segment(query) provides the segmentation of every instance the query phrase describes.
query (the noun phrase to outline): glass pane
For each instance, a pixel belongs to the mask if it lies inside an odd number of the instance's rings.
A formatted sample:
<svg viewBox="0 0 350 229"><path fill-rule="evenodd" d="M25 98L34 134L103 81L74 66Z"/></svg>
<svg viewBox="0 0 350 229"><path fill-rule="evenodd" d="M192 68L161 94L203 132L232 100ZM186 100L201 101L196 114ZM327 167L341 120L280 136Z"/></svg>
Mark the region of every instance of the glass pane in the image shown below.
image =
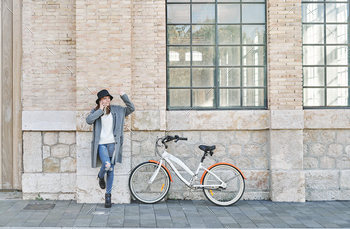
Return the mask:
<svg viewBox="0 0 350 229"><path fill-rule="evenodd" d="M196 107L213 107L214 105L214 93L215 89L211 88L212 89L208 88L209 89L193 89L193 106Z"/></svg>
<svg viewBox="0 0 350 229"><path fill-rule="evenodd" d="M324 86L324 67L303 67L303 80L304 86Z"/></svg>
<svg viewBox="0 0 350 229"><path fill-rule="evenodd" d="M188 68L169 68L168 71L168 86L171 87L190 87L190 69Z"/></svg>
<svg viewBox="0 0 350 229"><path fill-rule="evenodd" d="M219 4L217 5L218 15L218 23L239 23L240 21L240 5L238 4Z"/></svg>
<svg viewBox="0 0 350 229"><path fill-rule="evenodd" d="M265 2L265 0L242 0L242 2Z"/></svg>
<svg viewBox="0 0 350 229"><path fill-rule="evenodd" d="M260 67L262 68L242 68L242 86L264 86L265 73L264 68Z"/></svg>
<svg viewBox="0 0 350 229"><path fill-rule="evenodd" d="M171 66L189 66L190 64L190 59L191 58L187 57L187 52L189 55L190 51L190 48L188 47L168 47L168 65Z"/></svg>
<svg viewBox="0 0 350 229"><path fill-rule="evenodd" d="M223 47L219 47L219 56L218 54L219 62L219 66L239 66L240 64L240 47L234 46L227 46Z"/></svg>
<svg viewBox="0 0 350 229"><path fill-rule="evenodd" d="M261 46L243 46L242 49L242 57L243 65L264 65L265 61L265 47Z"/></svg>
<svg viewBox="0 0 350 229"><path fill-rule="evenodd" d="M167 7L167 23L190 23L190 4L168 4Z"/></svg>
<svg viewBox="0 0 350 229"><path fill-rule="evenodd" d="M306 65L324 65L324 47L322 46L303 46L303 64Z"/></svg>
<svg viewBox="0 0 350 229"><path fill-rule="evenodd" d="M222 107L227 107L240 106L240 89L220 89L219 92L219 106Z"/></svg>
<svg viewBox="0 0 350 229"><path fill-rule="evenodd" d="M320 3L303 3L302 6L302 22L324 22L324 4Z"/></svg>
<svg viewBox="0 0 350 229"><path fill-rule="evenodd" d="M327 106L348 106L348 98L349 92L348 94L349 89L347 88L328 88L327 91Z"/></svg>
<svg viewBox="0 0 350 229"><path fill-rule="evenodd" d="M192 7L192 23L214 23L215 21L215 5L213 4L193 4Z"/></svg>
<svg viewBox="0 0 350 229"><path fill-rule="evenodd" d="M219 25L218 28L219 44L239 44L240 42L240 26L238 25Z"/></svg>
<svg viewBox="0 0 350 229"><path fill-rule="evenodd" d="M244 25L242 26L243 44L265 44L265 25Z"/></svg>
<svg viewBox="0 0 350 229"><path fill-rule="evenodd" d="M326 22L338 22L336 23L343 22L347 22L348 18L348 4L344 3L326 3Z"/></svg>
<svg viewBox="0 0 350 229"><path fill-rule="evenodd" d="M348 55L349 51L348 46L328 46L326 47L327 57L327 64L330 65L347 65L348 63Z"/></svg>
<svg viewBox="0 0 350 229"><path fill-rule="evenodd" d="M215 0L192 0L192 2L215 2Z"/></svg>
<svg viewBox="0 0 350 229"><path fill-rule="evenodd" d="M349 78L348 67L327 67L327 86L349 86Z"/></svg>
<svg viewBox="0 0 350 229"><path fill-rule="evenodd" d="M303 28L303 44L323 44L324 42L324 25L305 25L304 23Z"/></svg>
<svg viewBox="0 0 350 229"><path fill-rule="evenodd" d="M264 106L264 89L244 89L243 88L242 93L243 106Z"/></svg>
<svg viewBox="0 0 350 229"><path fill-rule="evenodd" d="M191 35L190 32L191 32L190 27L189 25L168 25L167 28L168 44L190 44Z"/></svg>
<svg viewBox="0 0 350 229"><path fill-rule="evenodd" d="M190 107L190 96L191 90L189 89L168 89L169 93L169 107Z"/></svg>
<svg viewBox="0 0 350 229"><path fill-rule="evenodd" d="M240 69L238 68L219 68L218 81L220 87L236 87L240 86Z"/></svg>
<svg viewBox="0 0 350 229"><path fill-rule="evenodd" d="M240 2L240 0L219 0L216 2Z"/></svg>
<svg viewBox="0 0 350 229"><path fill-rule="evenodd" d="M326 40L327 44L347 44L348 42L348 25L326 25L326 36L327 34Z"/></svg>
<svg viewBox="0 0 350 229"><path fill-rule="evenodd" d="M215 68L193 68L192 71L192 83L193 87L201 87L210 86L210 87L214 86L214 82Z"/></svg>
<svg viewBox="0 0 350 229"><path fill-rule="evenodd" d="M304 88L303 93L303 105L306 106L324 106L325 104L324 89L320 88Z"/></svg>
<svg viewBox="0 0 350 229"><path fill-rule="evenodd" d="M192 44L215 44L215 25L193 25L192 28L192 34L193 32L192 39Z"/></svg>
<svg viewBox="0 0 350 229"><path fill-rule="evenodd" d="M242 22L245 23L265 23L265 5L263 4L242 4Z"/></svg>
<svg viewBox="0 0 350 229"><path fill-rule="evenodd" d="M190 2L190 0L167 0L168 3L175 2Z"/></svg>
<svg viewBox="0 0 350 229"><path fill-rule="evenodd" d="M192 55L192 64L198 66L208 65L211 66L215 65L215 51L214 47L203 47L193 46L192 49L193 50Z"/></svg>

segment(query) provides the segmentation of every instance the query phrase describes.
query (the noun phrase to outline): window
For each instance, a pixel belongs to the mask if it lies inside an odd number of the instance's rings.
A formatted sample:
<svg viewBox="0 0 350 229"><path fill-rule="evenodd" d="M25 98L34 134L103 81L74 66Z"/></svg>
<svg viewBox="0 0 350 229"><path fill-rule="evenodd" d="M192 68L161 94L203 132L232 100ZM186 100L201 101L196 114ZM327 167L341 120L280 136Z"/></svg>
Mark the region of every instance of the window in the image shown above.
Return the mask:
<svg viewBox="0 0 350 229"><path fill-rule="evenodd" d="M265 0L167 0L167 109L265 109L267 105L266 98L266 25Z"/></svg>
<svg viewBox="0 0 350 229"><path fill-rule="evenodd" d="M334 0L320 1L303 1L302 6L303 56L303 100L304 108L321 107L349 107L349 91L350 87L349 80L349 51L349 1Z"/></svg>

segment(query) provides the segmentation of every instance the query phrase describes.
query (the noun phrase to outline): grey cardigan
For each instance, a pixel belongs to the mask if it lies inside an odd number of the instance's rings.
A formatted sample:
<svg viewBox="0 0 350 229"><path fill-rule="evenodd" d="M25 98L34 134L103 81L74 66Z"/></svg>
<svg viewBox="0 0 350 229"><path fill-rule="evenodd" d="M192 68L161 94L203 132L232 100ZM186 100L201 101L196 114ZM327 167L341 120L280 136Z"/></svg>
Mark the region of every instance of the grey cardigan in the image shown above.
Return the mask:
<svg viewBox="0 0 350 229"><path fill-rule="evenodd" d="M115 148L112 159L111 163L114 164L117 162L122 163L123 132L124 128L124 118L130 114L136 109L126 94L120 97L125 103L126 107L119 106L115 105L110 105L111 111L112 116L113 114L113 132L115 143ZM98 148L100 137L102 125L100 117L103 115L103 111L100 109L96 110L93 108L90 113L86 119L86 122L90 125L94 124L93 127L93 139L91 143L91 164L92 168L96 168L97 164L102 166L102 164L98 155Z"/></svg>

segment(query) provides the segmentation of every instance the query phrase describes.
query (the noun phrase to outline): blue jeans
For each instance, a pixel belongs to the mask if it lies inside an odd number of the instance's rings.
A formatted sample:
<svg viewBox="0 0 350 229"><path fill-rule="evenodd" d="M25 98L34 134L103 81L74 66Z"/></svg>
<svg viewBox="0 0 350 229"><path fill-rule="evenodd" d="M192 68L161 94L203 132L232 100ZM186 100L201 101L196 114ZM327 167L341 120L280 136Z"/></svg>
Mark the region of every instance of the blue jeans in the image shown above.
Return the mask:
<svg viewBox="0 0 350 229"><path fill-rule="evenodd" d="M111 193L112 187L113 187L114 171L114 164L111 164L112 156L114 151L115 145L116 144L113 143L109 144L101 144L98 146L98 150L99 156L103 164L98 175L100 177L98 178L103 178L107 172L107 181L106 192L107 194Z"/></svg>

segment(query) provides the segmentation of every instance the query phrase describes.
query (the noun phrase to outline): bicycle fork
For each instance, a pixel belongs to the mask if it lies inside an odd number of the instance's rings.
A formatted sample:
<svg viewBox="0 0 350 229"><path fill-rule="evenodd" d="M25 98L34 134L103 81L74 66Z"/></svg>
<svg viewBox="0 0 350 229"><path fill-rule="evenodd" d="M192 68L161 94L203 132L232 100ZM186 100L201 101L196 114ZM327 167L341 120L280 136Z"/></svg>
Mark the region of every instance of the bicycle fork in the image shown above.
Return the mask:
<svg viewBox="0 0 350 229"><path fill-rule="evenodd" d="M161 159L158 164L158 167L157 168L150 179L149 178L148 184L154 183L153 182L158 174L160 169L162 166L162 164L163 160Z"/></svg>

